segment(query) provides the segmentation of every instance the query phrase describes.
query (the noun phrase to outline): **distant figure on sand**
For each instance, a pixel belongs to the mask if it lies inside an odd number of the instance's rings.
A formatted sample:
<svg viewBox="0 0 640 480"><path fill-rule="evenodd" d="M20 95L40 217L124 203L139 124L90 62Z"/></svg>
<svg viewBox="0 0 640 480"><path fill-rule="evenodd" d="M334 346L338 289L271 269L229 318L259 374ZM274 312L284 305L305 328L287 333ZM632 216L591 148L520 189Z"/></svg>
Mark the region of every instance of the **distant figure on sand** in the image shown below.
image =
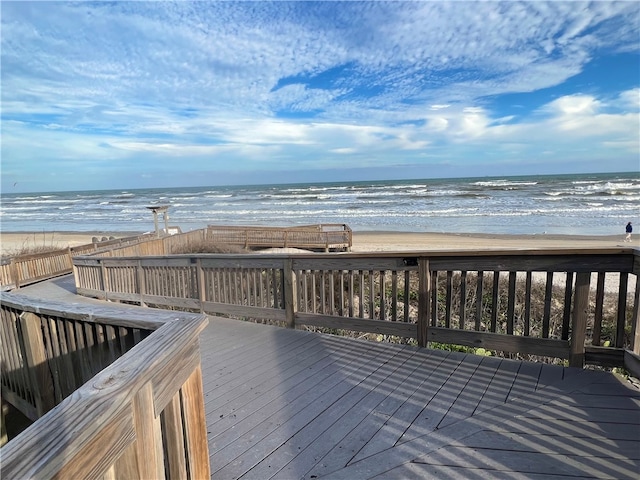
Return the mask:
<svg viewBox="0 0 640 480"><path fill-rule="evenodd" d="M625 242L631 242L631 235L633 230L632 227L632 223L630 222L628 222L625 229L626 233Z"/></svg>

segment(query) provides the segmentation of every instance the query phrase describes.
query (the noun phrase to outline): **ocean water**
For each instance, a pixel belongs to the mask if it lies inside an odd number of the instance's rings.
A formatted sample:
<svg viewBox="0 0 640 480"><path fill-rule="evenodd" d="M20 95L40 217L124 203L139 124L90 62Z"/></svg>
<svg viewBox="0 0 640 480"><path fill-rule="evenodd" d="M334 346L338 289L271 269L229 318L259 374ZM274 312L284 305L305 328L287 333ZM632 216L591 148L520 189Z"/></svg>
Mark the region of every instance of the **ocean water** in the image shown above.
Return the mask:
<svg viewBox="0 0 640 480"><path fill-rule="evenodd" d="M4 232L77 231L117 232L122 231L153 231L153 215L146 207L156 205L169 205L169 225L179 225L184 232L210 225L234 225L289 226L323 223L345 223L357 231L383 231L477 233L605 235L621 234L627 221L635 222L640 232L640 172L628 173L482 178L431 179L305 184L203 187L4 194L0 195L0 227Z"/></svg>

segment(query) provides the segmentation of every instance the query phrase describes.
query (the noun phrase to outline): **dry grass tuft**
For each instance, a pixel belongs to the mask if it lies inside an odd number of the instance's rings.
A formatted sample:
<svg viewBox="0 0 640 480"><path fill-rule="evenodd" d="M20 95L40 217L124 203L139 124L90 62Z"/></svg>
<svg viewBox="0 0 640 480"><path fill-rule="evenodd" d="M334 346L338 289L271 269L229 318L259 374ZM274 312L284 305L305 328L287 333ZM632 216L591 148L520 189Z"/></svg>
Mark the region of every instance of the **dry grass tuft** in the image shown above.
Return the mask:
<svg viewBox="0 0 640 480"><path fill-rule="evenodd" d="M197 242L194 242L184 246L173 248L172 254L204 254L208 253L213 254L236 254L249 253L248 250L236 245L221 244L210 241L201 241Z"/></svg>
<svg viewBox="0 0 640 480"><path fill-rule="evenodd" d="M20 247L8 250L1 255L4 257L15 257L38 254L48 253L64 249L67 246L60 245L55 239L55 233L53 233L48 237L46 233L38 234L34 233L33 236L26 239Z"/></svg>

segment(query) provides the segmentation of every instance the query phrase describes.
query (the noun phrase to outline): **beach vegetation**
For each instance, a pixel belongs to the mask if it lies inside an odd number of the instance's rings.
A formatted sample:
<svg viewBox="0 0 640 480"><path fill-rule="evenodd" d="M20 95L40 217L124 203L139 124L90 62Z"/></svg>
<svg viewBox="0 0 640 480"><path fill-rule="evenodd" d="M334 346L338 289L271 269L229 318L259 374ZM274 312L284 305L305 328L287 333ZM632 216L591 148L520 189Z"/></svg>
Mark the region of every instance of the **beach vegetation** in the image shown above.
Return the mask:
<svg viewBox="0 0 640 480"><path fill-rule="evenodd" d="M250 251L238 245L223 244L209 240L202 240L204 241L189 242L188 244L177 246L172 249L172 254L236 254L247 253Z"/></svg>
<svg viewBox="0 0 640 480"><path fill-rule="evenodd" d="M34 233L23 241L21 245L7 250L3 250L2 257L16 257L54 252L67 248L61 245L55 238L55 232L53 233L41 232L43 233Z"/></svg>
<svg viewBox="0 0 640 480"><path fill-rule="evenodd" d="M493 272L484 272L482 286L478 288L479 276L477 272L468 272L465 277L459 272L454 272L449 279L435 278L436 294L436 305L432 312L432 326L507 334L511 328L514 335L556 339L567 339L566 310L567 291L565 282L555 281L548 285L543 276L534 276L528 289L525 274L518 275L514 289L510 289L508 275L501 275L496 279ZM308 304L300 308L339 315L351 315L362 318L409 319L410 323L416 323L418 312L418 275L413 273L405 278L399 278L395 290L385 284L383 299L379 293L381 277L380 272L364 272L353 279L352 296L349 290L349 282L328 282L315 272L315 292L307 292ZM616 293L605 292L602 308L602 320L599 345L608 346L615 341L616 334L618 299ZM490 356L564 364L565 360L489 350L479 347L471 347L430 342L431 348ZM417 344L415 340L396 336L312 327L303 327L309 330L346 336L378 342L382 341L401 344ZM596 307L595 290L589 295L589 318L593 319ZM624 333L623 345L631 345L631 326L626 326ZM587 328L587 343L592 343L594 336L594 327L592 319ZM633 315L633 301L628 301L624 314L627 319ZM513 308L513 323L509 325L509 308ZM406 291L409 291L409 301L405 302ZM409 287L405 290L405 281L408 277ZM462 306L462 291L464 285L464 302ZM353 298L351 304L347 304L349 298ZM333 289L332 296L327 289ZM335 304L329 304L332 297ZM403 311L408 307L408 315Z"/></svg>

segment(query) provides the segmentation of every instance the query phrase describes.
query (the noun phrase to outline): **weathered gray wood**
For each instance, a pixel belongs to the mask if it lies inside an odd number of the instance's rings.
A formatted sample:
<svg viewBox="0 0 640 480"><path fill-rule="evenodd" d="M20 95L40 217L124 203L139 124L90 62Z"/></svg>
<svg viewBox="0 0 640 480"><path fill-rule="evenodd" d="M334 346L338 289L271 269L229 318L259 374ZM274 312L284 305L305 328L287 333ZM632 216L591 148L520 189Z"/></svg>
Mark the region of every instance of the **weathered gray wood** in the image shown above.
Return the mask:
<svg viewBox="0 0 640 480"><path fill-rule="evenodd" d="M34 391L36 402L36 409L39 418L55 406L53 383L52 378L47 363L47 357L43 340L40 318L35 314L31 312L24 312L19 316L24 343L24 358L31 377L31 387Z"/></svg>
<svg viewBox="0 0 640 480"><path fill-rule="evenodd" d="M481 347L490 350L496 350L508 352L515 352L554 357L561 358L569 358L569 342L561 340L547 339L502 334L486 332L463 331L436 327L429 327L429 337L431 341L476 347Z"/></svg>
<svg viewBox="0 0 640 480"><path fill-rule="evenodd" d="M203 392L201 368L199 364L193 371L182 388L181 395L184 412L184 427L188 469L192 479L206 479L210 478L210 474L209 453L207 444L206 427L206 421L203 400Z"/></svg>
<svg viewBox="0 0 640 480"><path fill-rule="evenodd" d="M628 370L635 378L640 378L640 356L634 352L629 351L625 349L624 356L624 368Z"/></svg>
<svg viewBox="0 0 640 480"><path fill-rule="evenodd" d="M436 373L447 356L446 352L439 352L435 355L418 355L419 364L403 382L398 382L397 388L388 394L387 398L380 403L354 428L345 432L342 437L332 438L325 447L331 449L322 456L318 455L314 460L308 463L314 467L308 471L308 475L322 476L340 469L349 463L357 454L364 458L383 449L395 444L402 432L398 430L398 425L408 425L416 416L419 411L418 405L422 405L424 393L431 390L430 378ZM349 422L352 417L350 416L344 421ZM315 450L322 447L318 445ZM344 423L340 423L341 429Z"/></svg>
<svg viewBox="0 0 640 480"><path fill-rule="evenodd" d="M205 302L203 308L206 313L232 315L244 317L268 319L280 321L286 321L286 310L280 309L245 306L239 306L223 303Z"/></svg>
<svg viewBox="0 0 640 480"><path fill-rule="evenodd" d="M417 332L415 324L407 324L400 322L392 322L386 321L344 317L334 317L327 315L321 315L302 313L298 313L295 317L295 321L297 325L306 325L327 328L349 330L374 333L411 338L416 338Z"/></svg>
<svg viewBox="0 0 640 480"><path fill-rule="evenodd" d="M283 272L284 284L284 306L286 323L289 328L294 328L295 324L295 313L298 309L297 301L297 283L295 279L295 273L293 269L293 263L291 259L288 259L284 264Z"/></svg>
<svg viewBox="0 0 640 480"><path fill-rule="evenodd" d="M433 287L431 283L431 273L428 259L421 258L418 263L419 286L418 287L418 310L417 331L416 333L419 346L426 347L430 339L428 335L430 325L432 320L431 299L431 292Z"/></svg>
<svg viewBox="0 0 640 480"><path fill-rule="evenodd" d="M371 412L373 408L381 403L389 392L383 385L393 377L399 382L404 381L409 373L415 370L420 363L419 359L415 359L410 351L401 350L377 370L374 375L359 384L336 402L328 409L318 415L288 440L271 453L267 458L259 462L252 469L252 473L262 478L267 478L276 471L279 476L294 476L320 453L325 453L332 444L332 438L344 436ZM291 462L292 452L295 458ZM297 452L304 449L302 453Z"/></svg>
<svg viewBox="0 0 640 480"><path fill-rule="evenodd" d="M588 313L588 300L590 280L590 273L586 272L577 273L574 303L572 313L572 335L570 345L570 366L582 368L584 365L585 347L585 343Z"/></svg>
<svg viewBox="0 0 640 480"><path fill-rule="evenodd" d="M184 447L184 437L182 425L182 411L179 391L174 396L165 409L162 416L163 424L167 446L167 453L166 457L167 465L167 473L169 478L187 478L186 453Z"/></svg>
<svg viewBox="0 0 640 480"><path fill-rule="evenodd" d="M54 409L26 430L21 436L19 442L11 442L2 449L2 473L9 478L43 477L48 478L58 475L64 478L93 477L104 474L124 454L137 437L134 430L134 415L132 411L132 403L136 394L147 381L159 381L172 369L167 369L167 364L174 363L175 356L186 345L193 344L204 326L204 319L197 317L163 325L154 339L140 344L75 392ZM146 407L137 409L151 415L149 400L145 400ZM147 419L144 428L147 432L156 428ZM151 356L156 357L155 362L145 365ZM188 401L193 401L193 393L186 396ZM145 468L138 459L136 468ZM190 389L197 394L197 387L193 385ZM194 465L192 471L203 466ZM203 431L193 435L204 436ZM157 432L151 436L157 439ZM124 466L127 471L131 468Z"/></svg>

